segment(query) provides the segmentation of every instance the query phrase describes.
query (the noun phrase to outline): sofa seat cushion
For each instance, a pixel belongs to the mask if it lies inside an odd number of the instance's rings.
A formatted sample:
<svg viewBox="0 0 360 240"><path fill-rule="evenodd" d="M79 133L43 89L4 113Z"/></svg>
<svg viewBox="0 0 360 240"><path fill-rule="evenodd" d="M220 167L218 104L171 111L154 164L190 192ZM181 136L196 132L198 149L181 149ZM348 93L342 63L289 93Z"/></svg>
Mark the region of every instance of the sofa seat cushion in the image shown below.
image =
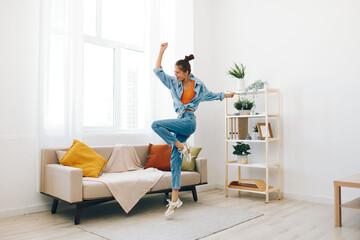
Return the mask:
<svg viewBox="0 0 360 240"><path fill-rule="evenodd" d="M99 199L108 197L112 197L112 195L108 188L104 183L100 182L89 181L83 180L83 199L86 200ZM181 171L181 186L195 185L200 183L200 174L196 172ZM165 173L153 187L149 192L155 191L159 191L167 189L171 189L171 171L163 171Z"/></svg>
<svg viewBox="0 0 360 240"><path fill-rule="evenodd" d="M83 180L83 199L86 200L99 199L113 196L108 188L105 184L101 182L89 181Z"/></svg>
<svg viewBox="0 0 360 240"><path fill-rule="evenodd" d="M181 186L186 186L198 184L200 183L200 175L198 172L182 171L181 174ZM169 189L171 189L171 172L169 171L164 171L165 173L160 179L154 186L150 191L151 192Z"/></svg>

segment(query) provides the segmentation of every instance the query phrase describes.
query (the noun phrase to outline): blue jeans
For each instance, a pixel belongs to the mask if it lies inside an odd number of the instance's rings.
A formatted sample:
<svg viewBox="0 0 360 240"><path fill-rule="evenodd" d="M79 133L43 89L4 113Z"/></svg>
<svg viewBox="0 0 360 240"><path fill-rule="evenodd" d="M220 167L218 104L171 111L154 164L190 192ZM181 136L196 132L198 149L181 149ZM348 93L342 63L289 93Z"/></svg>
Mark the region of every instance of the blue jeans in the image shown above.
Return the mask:
<svg viewBox="0 0 360 240"><path fill-rule="evenodd" d="M196 126L196 117L193 112L185 112L185 113L177 117L177 119L170 119L154 121L152 124L152 129L170 146L172 146L171 157L170 161L171 165L172 181L172 189L180 189L181 177L181 172L182 158L179 156L181 155L174 143L178 141L184 142L195 132Z"/></svg>

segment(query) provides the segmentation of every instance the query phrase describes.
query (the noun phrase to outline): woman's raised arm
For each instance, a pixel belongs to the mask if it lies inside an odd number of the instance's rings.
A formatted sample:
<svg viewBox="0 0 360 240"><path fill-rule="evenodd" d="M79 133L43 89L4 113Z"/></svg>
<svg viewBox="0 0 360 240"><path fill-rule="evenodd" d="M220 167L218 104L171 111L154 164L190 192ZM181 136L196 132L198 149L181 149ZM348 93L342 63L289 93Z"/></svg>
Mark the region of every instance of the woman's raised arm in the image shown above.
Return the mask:
<svg viewBox="0 0 360 240"><path fill-rule="evenodd" d="M161 66L162 58L165 51L168 45L168 43L162 43L160 47L160 49L158 57L156 64L156 68L160 68Z"/></svg>

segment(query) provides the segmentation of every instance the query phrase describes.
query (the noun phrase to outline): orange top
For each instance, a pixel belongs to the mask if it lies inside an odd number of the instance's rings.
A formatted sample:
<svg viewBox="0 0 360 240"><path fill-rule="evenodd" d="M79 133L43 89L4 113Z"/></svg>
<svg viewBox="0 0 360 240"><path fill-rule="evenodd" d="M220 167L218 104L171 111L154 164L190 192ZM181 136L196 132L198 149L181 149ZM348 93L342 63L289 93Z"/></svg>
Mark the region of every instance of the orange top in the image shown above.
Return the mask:
<svg viewBox="0 0 360 240"><path fill-rule="evenodd" d="M190 88L186 90L184 89L181 99L181 100L184 105L188 104L194 97L196 93L194 89L195 82L196 81L192 80L192 84Z"/></svg>

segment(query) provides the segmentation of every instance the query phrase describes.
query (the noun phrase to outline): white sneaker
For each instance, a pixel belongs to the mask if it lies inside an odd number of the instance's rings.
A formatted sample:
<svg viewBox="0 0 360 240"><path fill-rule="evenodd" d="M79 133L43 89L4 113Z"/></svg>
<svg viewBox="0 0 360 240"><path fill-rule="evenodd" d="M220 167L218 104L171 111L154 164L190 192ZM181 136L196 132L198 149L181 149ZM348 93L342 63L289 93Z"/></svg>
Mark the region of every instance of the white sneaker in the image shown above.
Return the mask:
<svg viewBox="0 0 360 240"><path fill-rule="evenodd" d="M179 198L174 202L169 199L166 200L170 203L169 204L165 206L168 207L167 211L165 212L165 216L169 216L173 214L178 207L179 209L182 205L183 204L181 200Z"/></svg>
<svg viewBox="0 0 360 240"><path fill-rule="evenodd" d="M192 158L190 150L190 148L187 143L186 141L184 144L183 142L184 147L182 151L179 152L183 155L180 156L185 156L185 157L189 163L191 162Z"/></svg>

